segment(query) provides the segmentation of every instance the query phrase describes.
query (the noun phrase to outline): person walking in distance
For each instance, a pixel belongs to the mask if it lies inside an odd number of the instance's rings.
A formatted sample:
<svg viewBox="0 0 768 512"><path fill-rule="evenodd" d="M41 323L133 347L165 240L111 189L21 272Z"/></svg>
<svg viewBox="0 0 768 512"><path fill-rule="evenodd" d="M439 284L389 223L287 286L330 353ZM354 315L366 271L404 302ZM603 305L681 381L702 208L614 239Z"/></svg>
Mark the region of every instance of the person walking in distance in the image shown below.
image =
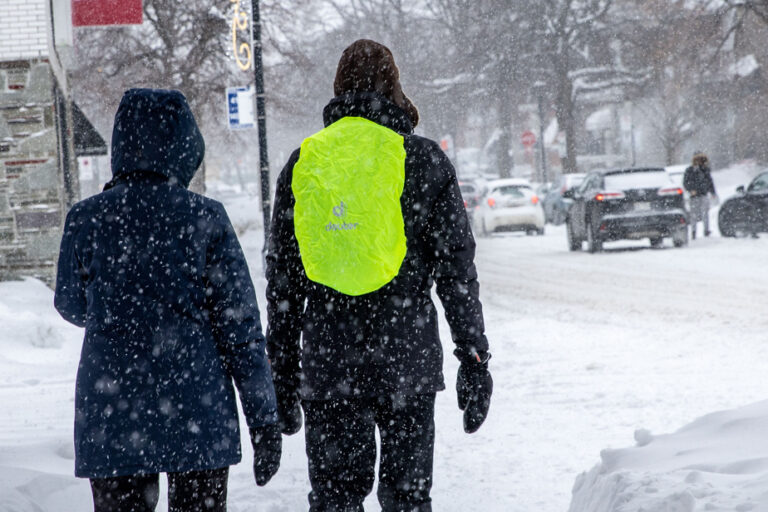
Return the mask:
<svg viewBox="0 0 768 512"><path fill-rule="evenodd" d="M484 327L474 260L475 246L454 169L436 143L412 133L420 118L416 107L403 93L393 55L387 47L370 40L358 40L344 50L337 68L333 98L323 111L324 129L306 139L291 156L278 178L267 256L267 350L272 364L281 428L288 435L301 429L303 409L311 491L309 495L310 511L361 511L374 482L376 454L375 428L380 432L381 450L377 496L383 511L430 511L435 428L434 419L435 393L445 388L436 309L429 292L435 282L460 362L456 391L466 433L476 432L488 414L493 383L488 368L490 355Z"/></svg>
<svg viewBox="0 0 768 512"><path fill-rule="evenodd" d="M691 235L695 240L698 221L702 221L704 228L704 236L706 237L710 235L708 210L710 206L710 195L715 201L717 197L711 173L708 157L703 152L696 152L693 156L691 165L684 171L683 186L690 195Z"/></svg>
<svg viewBox="0 0 768 512"><path fill-rule="evenodd" d="M226 512L228 467L241 459L239 422L232 380L238 389L254 449L254 473L257 484L264 485L278 469L281 452L281 435L277 425L276 403L256 297L243 253L222 204L186 190L204 155L204 141L184 96L176 90L131 89L125 93L115 116L111 157L113 177L101 193L77 203L67 215L58 263L55 306L65 320L86 329L75 392L75 475L90 479L95 512L152 512L159 499L159 473L168 473L169 512Z"/></svg>

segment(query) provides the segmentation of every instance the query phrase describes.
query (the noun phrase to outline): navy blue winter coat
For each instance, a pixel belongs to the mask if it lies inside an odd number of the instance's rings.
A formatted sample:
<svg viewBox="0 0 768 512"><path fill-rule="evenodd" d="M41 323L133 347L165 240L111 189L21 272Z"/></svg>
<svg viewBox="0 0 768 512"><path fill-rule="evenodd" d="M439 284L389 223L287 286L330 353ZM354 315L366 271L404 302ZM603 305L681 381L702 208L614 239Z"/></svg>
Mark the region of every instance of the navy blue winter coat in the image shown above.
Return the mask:
<svg viewBox="0 0 768 512"><path fill-rule="evenodd" d="M114 177L102 193L77 203L67 215L58 265L55 306L65 319L86 329L76 384L75 448L77 476L95 478L146 473L186 471L219 468L239 462L241 456L237 408L232 381L237 385L249 428L274 423L277 419L274 393L254 288L237 238L222 204L185 190L204 155L204 142L183 94L173 91L134 89L125 93L116 115L112 141L112 168Z"/></svg>

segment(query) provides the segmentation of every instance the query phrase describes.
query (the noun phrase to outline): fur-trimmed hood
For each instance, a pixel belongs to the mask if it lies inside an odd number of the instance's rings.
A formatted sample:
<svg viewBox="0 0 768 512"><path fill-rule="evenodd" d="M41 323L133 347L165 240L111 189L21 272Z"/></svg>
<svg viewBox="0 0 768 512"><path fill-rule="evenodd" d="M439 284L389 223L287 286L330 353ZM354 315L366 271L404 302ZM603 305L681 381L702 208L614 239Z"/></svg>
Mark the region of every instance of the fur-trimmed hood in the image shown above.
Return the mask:
<svg viewBox="0 0 768 512"><path fill-rule="evenodd" d="M709 160L706 154L698 152L693 155L692 160L692 166L697 167L709 167Z"/></svg>

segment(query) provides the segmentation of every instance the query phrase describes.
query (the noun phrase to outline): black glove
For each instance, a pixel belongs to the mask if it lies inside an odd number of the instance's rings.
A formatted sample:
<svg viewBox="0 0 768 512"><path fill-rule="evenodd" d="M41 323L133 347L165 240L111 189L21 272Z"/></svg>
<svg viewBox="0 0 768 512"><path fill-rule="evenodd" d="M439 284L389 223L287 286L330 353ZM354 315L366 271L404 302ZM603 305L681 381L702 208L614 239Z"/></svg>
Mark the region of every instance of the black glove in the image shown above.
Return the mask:
<svg viewBox="0 0 768 512"><path fill-rule="evenodd" d="M488 414L493 387L493 381L488 368L489 353L474 353L465 357L457 348L456 354L461 361L457 377L457 395L459 408L464 411L463 420L463 426L466 433L475 433L484 422Z"/></svg>
<svg viewBox="0 0 768 512"><path fill-rule="evenodd" d="M302 412L299 397L297 391L291 391L275 383L276 398L277 402L278 421L281 432L286 435L292 435L298 432L302 426Z"/></svg>
<svg viewBox="0 0 768 512"><path fill-rule="evenodd" d="M279 424L273 424L250 429L250 435L254 453L254 459L253 466L255 479L258 486L265 486L276 473L279 467L282 449L282 439Z"/></svg>

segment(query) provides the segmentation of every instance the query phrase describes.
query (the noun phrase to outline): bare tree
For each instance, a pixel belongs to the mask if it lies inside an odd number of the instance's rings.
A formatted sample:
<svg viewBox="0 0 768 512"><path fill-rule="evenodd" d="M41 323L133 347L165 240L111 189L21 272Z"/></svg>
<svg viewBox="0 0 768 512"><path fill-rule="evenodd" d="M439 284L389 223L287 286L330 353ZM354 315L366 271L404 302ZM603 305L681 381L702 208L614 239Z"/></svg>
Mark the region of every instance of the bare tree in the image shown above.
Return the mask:
<svg viewBox="0 0 768 512"><path fill-rule="evenodd" d="M635 66L649 70L649 79L638 87L635 96L643 98L638 105L653 129L653 133L664 149L666 163L670 165L679 161L680 151L684 143L697 133L703 123L696 106L702 99L701 90L712 77L711 59L716 51L719 36L718 21L703 5L696 6L685 0L650 0L636 4L635 16L628 16L625 22L632 25L632 30L628 32L627 42L633 47L629 58Z"/></svg>
<svg viewBox="0 0 768 512"><path fill-rule="evenodd" d="M626 68L621 60L622 42L609 36L616 36L610 29L609 16L615 0L543 0L533 14L539 36L541 56L548 61L549 67L548 71L553 89L555 112L560 129L565 133L566 153L562 170L567 173L577 171L576 152L576 128L575 108L578 96L585 93L594 92L636 84L644 79L644 70Z"/></svg>
<svg viewBox="0 0 768 512"><path fill-rule="evenodd" d="M429 4L436 22L446 29L446 40L450 42L454 59L459 65L448 68L454 73L454 77L448 77L442 82L452 85L453 93L461 87L471 83L473 94L483 96L477 99L477 108L487 110L491 119L495 118L497 135L495 144L497 165L500 176L509 177L514 164L511 157L513 140L511 129L513 122L518 115L517 105L525 101L527 94L527 72L532 66L530 42L532 35L532 25L527 13L531 2L525 1L512 3L504 0L437 0Z"/></svg>
<svg viewBox="0 0 768 512"><path fill-rule="evenodd" d="M81 84L80 90L89 92L78 99L86 107L101 114L102 119L109 120L116 107L122 91L130 87L176 88L184 93L207 138L215 138L223 124L223 107L224 88L236 80L252 80L252 75L242 76L234 64L233 33L233 2L221 3L226 10L220 10L204 0L191 0L182 3L174 0L143 0L144 23L139 26L77 29L77 46L79 66L74 75L75 81ZM204 191L204 167L196 176L191 188ZM241 33L240 37L249 42L248 33Z"/></svg>

